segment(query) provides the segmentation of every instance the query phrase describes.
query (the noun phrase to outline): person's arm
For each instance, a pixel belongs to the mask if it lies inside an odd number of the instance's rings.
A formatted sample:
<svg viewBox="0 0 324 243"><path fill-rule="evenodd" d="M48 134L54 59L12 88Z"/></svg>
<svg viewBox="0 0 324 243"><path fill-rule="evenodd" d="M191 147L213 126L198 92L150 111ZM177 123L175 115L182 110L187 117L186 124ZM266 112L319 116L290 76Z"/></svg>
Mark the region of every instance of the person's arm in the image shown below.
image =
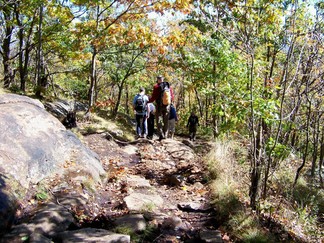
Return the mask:
<svg viewBox="0 0 324 243"><path fill-rule="evenodd" d="M135 95L135 96L132 103L133 107L134 110L135 108L136 100L138 95Z"/></svg>
<svg viewBox="0 0 324 243"><path fill-rule="evenodd" d="M150 97L148 102L150 103L153 102L158 98L159 94L159 89L158 91L159 86L157 85L155 85L153 89L152 96Z"/></svg>
<svg viewBox="0 0 324 243"><path fill-rule="evenodd" d="M150 113L151 111L149 103L147 103L147 118L151 117L150 116Z"/></svg>
<svg viewBox="0 0 324 243"><path fill-rule="evenodd" d="M172 103L174 100L174 96L172 87L170 85L170 89L171 101Z"/></svg>
<svg viewBox="0 0 324 243"><path fill-rule="evenodd" d="M149 100L148 96L146 94L145 96L145 100L146 104L145 102L146 114L146 118L149 118L150 114L150 108L148 100Z"/></svg>

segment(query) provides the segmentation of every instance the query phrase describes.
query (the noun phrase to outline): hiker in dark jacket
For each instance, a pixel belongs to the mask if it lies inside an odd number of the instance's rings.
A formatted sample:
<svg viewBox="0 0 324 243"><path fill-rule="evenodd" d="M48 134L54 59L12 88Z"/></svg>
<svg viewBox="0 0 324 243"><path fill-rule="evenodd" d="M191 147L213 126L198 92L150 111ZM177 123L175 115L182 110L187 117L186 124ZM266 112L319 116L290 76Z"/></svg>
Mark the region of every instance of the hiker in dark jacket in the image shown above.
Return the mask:
<svg viewBox="0 0 324 243"><path fill-rule="evenodd" d="M172 140L174 138L175 128L175 124L178 120L176 109L172 103L170 107L169 124L169 136Z"/></svg>
<svg viewBox="0 0 324 243"><path fill-rule="evenodd" d="M157 129L159 136L159 140L166 138L168 135L168 129L169 119L170 105L163 105L161 99L161 86L165 83L162 76L158 76L157 78L157 82L154 86L153 88L152 95L149 100L149 103L155 101L156 103L156 111L155 115L157 127ZM170 86L171 102L172 102L174 98L172 89Z"/></svg>
<svg viewBox="0 0 324 243"><path fill-rule="evenodd" d="M197 126L199 126L199 122L198 117L194 114L196 113L192 112L188 120L187 127L188 129L189 127L189 134L190 140L196 141L195 140L196 138Z"/></svg>

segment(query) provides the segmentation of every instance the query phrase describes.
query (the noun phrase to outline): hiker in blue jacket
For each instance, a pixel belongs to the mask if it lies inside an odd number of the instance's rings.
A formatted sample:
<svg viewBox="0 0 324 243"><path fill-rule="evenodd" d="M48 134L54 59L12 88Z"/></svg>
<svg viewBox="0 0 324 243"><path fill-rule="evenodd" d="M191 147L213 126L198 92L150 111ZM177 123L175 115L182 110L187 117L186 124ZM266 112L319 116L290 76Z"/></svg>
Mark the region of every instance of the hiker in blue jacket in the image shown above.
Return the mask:
<svg viewBox="0 0 324 243"><path fill-rule="evenodd" d="M139 91L141 91L134 97L133 102L133 107L135 111L136 117L136 132L138 137L141 138L146 138L147 134L147 106L148 100L149 100L147 95L145 95L145 89L141 87Z"/></svg>

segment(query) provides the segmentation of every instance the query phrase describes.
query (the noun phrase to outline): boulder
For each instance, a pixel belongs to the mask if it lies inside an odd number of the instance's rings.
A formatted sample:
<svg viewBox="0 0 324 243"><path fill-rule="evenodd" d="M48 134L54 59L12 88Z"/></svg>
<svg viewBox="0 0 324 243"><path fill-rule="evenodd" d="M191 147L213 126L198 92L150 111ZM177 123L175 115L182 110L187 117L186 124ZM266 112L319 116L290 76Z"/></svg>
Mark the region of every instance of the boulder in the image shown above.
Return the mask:
<svg viewBox="0 0 324 243"><path fill-rule="evenodd" d="M77 138L75 134L65 128L59 120L45 110L44 106L40 101L24 96L12 94L0 94L0 127L1 127L0 140L0 230L8 226L10 217L10 212L14 211L17 201L22 199L30 186L38 183L46 178L56 177L61 177L74 174L79 176L81 174L96 183L100 183L102 176L106 174L97 155L88 148Z"/></svg>
<svg viewBox="0 0 324 243"><path fill-rule="evenodd" d="M36 184L44 178L57 173L64 173L70 162L77 168L85 171L97 181L100 180L100 175L105 173L97 155L88 148L84 146L80 140L71 132L65 129L58 119L47 112L41 102L31 99L27 97L10 94L0 95L0 125L2 128L0 135L0 170L3 174L13 176L24 188L28 188L30 183Z"/></svg>

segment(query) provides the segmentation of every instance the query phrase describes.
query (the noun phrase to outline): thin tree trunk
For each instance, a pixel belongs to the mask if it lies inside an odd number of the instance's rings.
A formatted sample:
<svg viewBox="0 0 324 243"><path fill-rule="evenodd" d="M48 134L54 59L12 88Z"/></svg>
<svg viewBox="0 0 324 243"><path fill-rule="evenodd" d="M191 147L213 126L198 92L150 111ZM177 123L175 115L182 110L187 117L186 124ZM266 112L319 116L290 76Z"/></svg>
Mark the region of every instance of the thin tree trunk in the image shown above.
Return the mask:
<svg viewBox="0 0 324 243"><path fill-rule="evenodd" d="M305 148L303 152L303 161L301 165L297 170L293 186L294 186L294 188L297 183L298 179L300 175L301 170L303 169L306 163L308 151L309 143L309 133L310 119L311 107L311 103L309 100L308 109L307 119L306 130L306 135Z"/></svg>
<svg viewBox="0 0 324 243"><path fill-rule="evenodd" d="M251 55L250 76L249 89L250 87L250 98L251 118L251 122L252 130L251 128L252 136L251 135L252 143L252 149L251 154L252 152L251 165L251 183L249 192L251 208L255 210L257 206L258 196L259 192L260 176L261 172L260 165L260 155L259 157L260 149L260 144L261 140L260 136L261 132L261 128L260 123L257 128L257 133L255 134L256 129L255 122L253 103L254 103L253 86L253 82L254 78L253 74L254 68L254 57L255 56Z"/></svg>
<svg viewBox="0 0 324 243"><path fill-rule="evenodd" d="M93 106L94 102L95 93L96 81L96 58L97 52L95 46L93 46L93 50L91 62L90 73L90 85L88 95L89 109Z"/></svg>
<svg viewBox="0 0 324 243"><path fill-rule="evenodd" d="M194 88L195 93L198 104L200 117L203 117L203 108L202 107L200 98L198 92L196 88Z"/></svg>
<svg viewBox="0 0 324 243"><path fill-rule="evenodd" d="M118 84L118 94L117 98L118 96L117 100L113 113L113 117L116 117L118 112L119 107L121 100L122 93L125 80L123 80L119 86Z"/></svg>
<svg viewBox="0 0 324 243"><path fill-rule="evenodd" d="M213 98L213 111L216 106L216 75L216 64L214 60L213 67ZM217 114L216 116L215 112L212 112L213 131L213 136L215 139L218 135L218 131Z"/></svg>
<svg viewBox="0 0 324 243"><path fill-rule="evenodd" d="M320 124L320 119L318 115L316 114L319 112L315 112L314 116L314 120L313 137L313 146L312 161L311 172L311 176L313 177L315 176L316 164L318 156L319 139L320 131L320 127L319 122Z"/></svg>
<svg viewBox="0 0 324 243"><path fill-rule="evenodd" d="M127 84L126 86L126 90L125 105L125 111L128 116L130 114L129 105L128 107L129 101L129 88Z"/></svg>
<svg viewBox="0 0 324 243"><path fill-rule="evenodd" d="M209 100L207 95L206 94L205 101L205 125L209 124L208 123L208 118L209 112L208 114L209 106Z"/></svg>
<svg viewBox="0 0 324 243"><path fill-rule="evenodd" d="M11 39L13 28L11 22L11 12L9 4L3 12L3 13L6 24L5 29L5 36L2 44L3 54L3 64L4 80L3 78L4 84L4 88L9 88L12 82L12 72L10 62L10 47Z"/></svg>
<svg viewBox="0 0 324 243"><path fill-rule="evenodd" d="M322 130L320 146L320 150L319 165L319 176L321 183L322 188L323 186L322 169L322 167L324 163L324 126L322 126Z"/></svg>
<svg viewBox="0 0 324 243"><path fill-rule="evenodd" d="M37 60L37 85L36 94L35 92L36 97L41 98L41 94L43 86L44 80L44 65L43 61L42 44L42 30L43 12L43 5L42 3L39 9L39 13L38 40Z"/></svg>

